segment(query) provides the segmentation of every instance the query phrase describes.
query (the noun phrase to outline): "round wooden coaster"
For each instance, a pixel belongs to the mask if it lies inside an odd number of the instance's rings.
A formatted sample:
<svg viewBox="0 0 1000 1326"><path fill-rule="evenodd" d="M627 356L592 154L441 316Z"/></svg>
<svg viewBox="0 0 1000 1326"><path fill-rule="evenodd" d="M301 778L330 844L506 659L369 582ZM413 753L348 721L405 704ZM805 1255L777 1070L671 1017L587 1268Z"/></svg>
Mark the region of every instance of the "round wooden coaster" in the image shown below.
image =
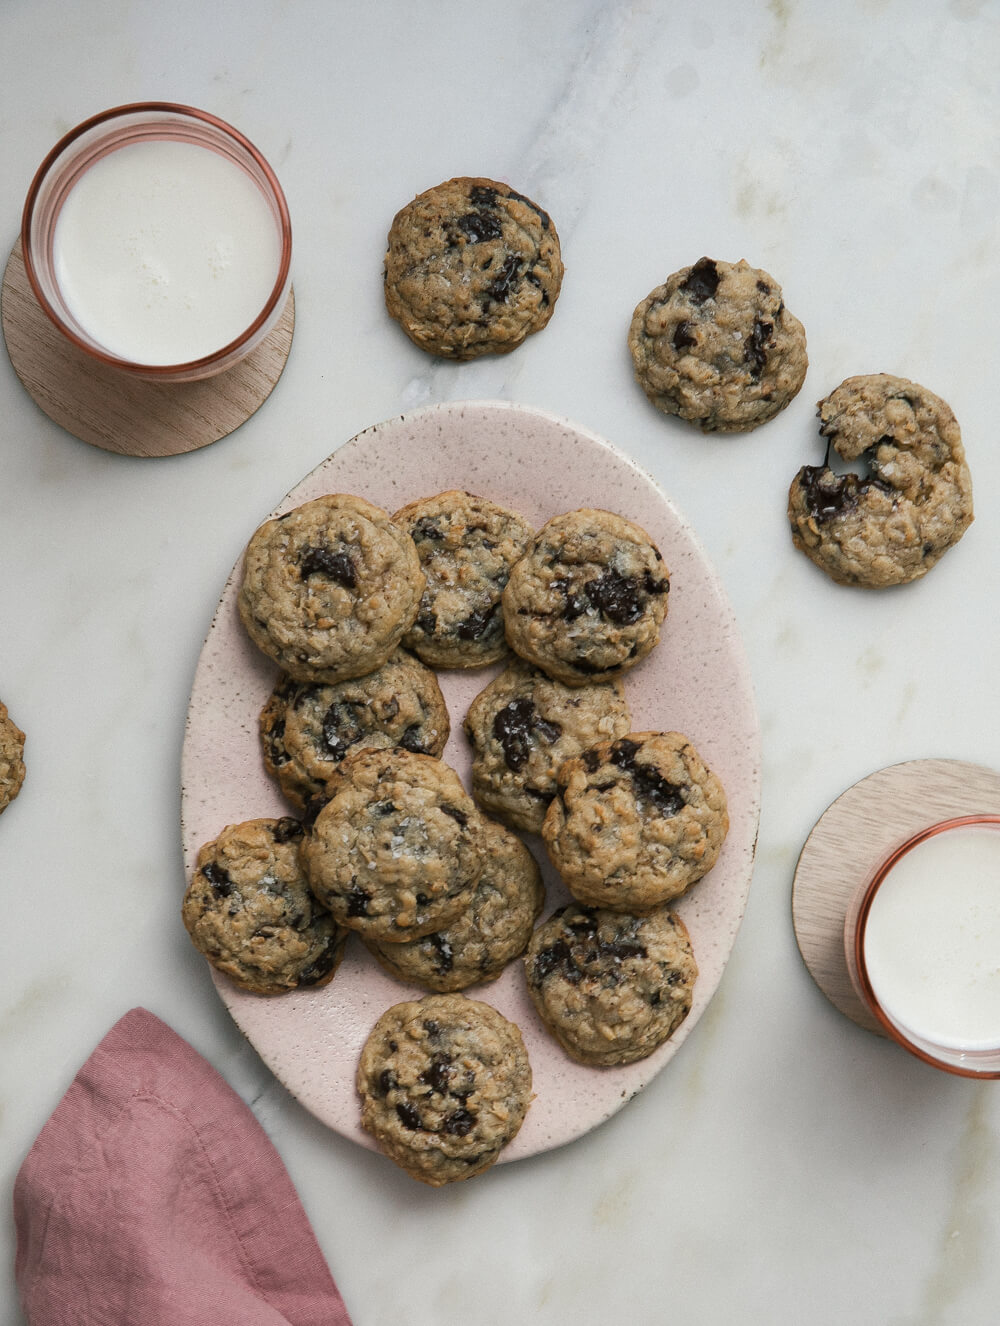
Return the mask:
<svg viewBox="0 0 1000 1326"><path fill-rule="evenodd" d="M923 759L898 764L875 772L848 789L824 812L807 839L796 866L792 894L793 925L802 958L819 988L840 1011L861 1026L884 1036L885 1032L855 992L844 950L844 921L849 901L892 850L923 828L953 817L979 813L1000 813L1000 773L985 767L949 759Z"/></svg>
<svg viewBox="0 0 1000 1326"><path fill-rule="evenodd" d="M233 432L265 402L281 375L291 347L295 315L294 294L291 290L281 317L267 337L246 359L216 377L195 382L167 384L136 379L89 359L59 333L40 306L28 282L19 240L8 259L0 299L0 317L9 356L21 383L46 415L81 440L114 453L147 457L175 455L199 449Z"/></svg>

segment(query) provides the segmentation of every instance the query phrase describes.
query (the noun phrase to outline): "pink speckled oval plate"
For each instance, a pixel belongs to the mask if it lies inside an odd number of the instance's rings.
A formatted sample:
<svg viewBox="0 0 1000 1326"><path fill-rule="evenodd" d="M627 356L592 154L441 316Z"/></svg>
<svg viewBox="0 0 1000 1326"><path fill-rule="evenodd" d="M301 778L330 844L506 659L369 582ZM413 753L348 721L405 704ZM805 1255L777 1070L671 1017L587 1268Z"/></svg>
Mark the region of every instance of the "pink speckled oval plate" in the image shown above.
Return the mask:
<svg viewBox="0 0 1000 1326"><path fill-rule="evenodd" d="M538 525L557 513L585 506L610 508L647 528L662 552L671 577L670 606L660 644L624 681L635 730L683 730L725 783L732 826L717 865L677 906L688 927L700 970L692 1011L673 1038L640 1063L614 1069L586 1068L569 1059L541 1025L525 992L521 963L512 963L497 982L466 992L491 1004L521 1027L531 1059L536 1096L524 1125L502 1159L523 1158L574 1140L616 1112L660 1071L693 1031L720 981L744 911L751 877L759 811L759 728L743 647L723 588L690 528L661 490L627 458L594 434L539 410L493 401L436 405L374 425L344 445L289 493L274 514L329 491L358 494L392 512L412 499L461 487L519 510ZM257 717L277 674L245 635L236 611L239 566L227 583L199 660L191 697L183 755L182 828L186 867L190 874L199 847L230 823L289 812L263 768L257 736ZM275 1075L315 1116L346 1137L370 1148L372 1141L361 1129L353 1076L360 1049L379 1013L392 1004L423 993L390 979L352 937L341 969L329 986L268 998L243 993L215 972L216 988L237 1024ZM461 723L471 698L500 670L498 666L477 671L439 673L453 723L444 758L468 783L470 762ZM545 870L549 911L567 898L537 839L528 842ZM247 538L263 516L252 512Z"/></svg>

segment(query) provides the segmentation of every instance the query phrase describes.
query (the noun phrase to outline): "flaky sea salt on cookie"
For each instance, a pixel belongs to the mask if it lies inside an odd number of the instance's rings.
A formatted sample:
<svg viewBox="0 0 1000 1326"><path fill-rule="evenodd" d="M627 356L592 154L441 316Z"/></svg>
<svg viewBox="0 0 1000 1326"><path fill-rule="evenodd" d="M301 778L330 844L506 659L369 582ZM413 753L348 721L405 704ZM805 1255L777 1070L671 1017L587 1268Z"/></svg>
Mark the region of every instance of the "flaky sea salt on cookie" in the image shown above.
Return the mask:
<svg viewBox="0 0 1000 1326"><path fill-rule="evenodd" d="M307 502L257 528L246 549L238 605L239 615L253 642L289 675L299 681L335 682L369 673L386 661L414 621L425 583L413 541L382 509L355 496L332 493Z"/></svg>

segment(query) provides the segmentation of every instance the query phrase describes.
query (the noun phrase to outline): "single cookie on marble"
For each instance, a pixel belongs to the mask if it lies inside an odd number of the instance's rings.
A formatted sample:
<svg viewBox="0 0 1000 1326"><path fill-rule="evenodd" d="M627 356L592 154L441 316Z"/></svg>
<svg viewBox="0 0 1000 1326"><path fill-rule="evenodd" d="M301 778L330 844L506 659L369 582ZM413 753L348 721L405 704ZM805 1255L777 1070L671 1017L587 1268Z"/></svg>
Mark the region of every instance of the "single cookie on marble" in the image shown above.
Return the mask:
<svg viewBox="0 0 1000 1326"><path fill-rule="evenodd" d="M574 897L585 905L639 914L680 896L714 866L729 828L727 805L722 783L706 766L686 736L677 732L640 732L595 746L561 766L557 780L559 789L546 814L542 832L550 858Z"/></svg>
<svg viewBox="0 0 1000 1326"><path fill-rule="evenodd" d="M697 967L686 927L676 914L661 906L643 917L570 905L560 909L535 931L524 960L528 992L542 1021L572 1058L593 1066L622 1065L644 1058L671 1036L690 1011Z"/></svg>
<svg viewBox="0 0 1000 1326"><path fill-rule="evenodd" d="M922 386L891 374L875 374L848 378L818 405L821 435L827 439L827 456L821 465L801 467L789 488L788 511L794 545L839 584L872 588L903 584L923 576L960 539L973 520L972 484L958 424L948 404ZM828 464L830 444L845 462L864 461L868 473L835 473Z"/></svg>
<svg viewBox="0 0 1000 1326"><path fill-rule="evenodd" d="M257 528L246 549L237 609L252 641L295 680L334 683L371 672L386 662L414 621L425 583L413 541L382 509L351 495L329 494L305 503Z"/></svg>
<svg viewBox="0 0 1000 1326"><path fill-rule="evenodd" d="M242 988L257 994L278 994L301 987L324 985L332 978L342 958L347 932L319 905L310 890L298 859L303 827L297 819L258 819L226 827L215 840L202 847L182 905L182 920L196 948L216 967Z"/></svg>
<svg viewBox="0 0 1000 1326"><path fill-rule="evenodd" d="M643 528L612 512L596 509L580 509L551 518L536 534L522 559L514 565L502 599L507 641L516 654L569 686L580 686L620 676L641 661L655 647L668 604L669 574L659 551Z"/></svg>
<svg viewBox="0 0 1000 1326"><path fill-rule="evenodd" d="M418 348L453 360L467 360L488 354L504 354L516 348L528 335L543 329L552 315L563 277L559 240L550 218L538 205L506 185L486 178L454 178L420 194L396 214L389 232L384 263L384 291L387 310Z"/></svg>
<svg viewBox="0 0 1000 1326"><path fill-rule="evenodd" d="M408 943L381 944L369 940L366 945L382 966L398 979L438 992L451 992L496 979L508 963L524 951L544 902L544 886L539 868L530 851L515 834L485 817L481 820L485 864L469 905L448 927Z"/></svg>
<svg viewBox="0 0 1000 1326"><path fill-rule="evenodd" d="M619 679L570 687L520 659L516 659L472 701L463 725L473 751L472 782L473 797L484 809L513 827L529 833L540 833L545 814L557 789L556 776L560 765L602 740L626 735L632 728L623 685Z"/></svg>
<svg viewBox="0 0 1000 1326"><path fill-rule="evenodd" d="M532 1097L532 1073L520 1030L490 1006L454 992L393 1005L378 1019L360 1054L356 1083L361 1102L361 1122L387 1156L416 1179L435 1187L473 1177L490 1167L519 1131Z"/></svg>
<svg viewBox="0 0 1000 1326"><path fill-rule="evenodd" d="M767 422L788 405L802 387L808 364L803 325L785 308L780 285L769 274L742 261L732 264L703 257L695 264L674 273L637 305L627 338L638 382L655 408L692 423L705 432L745 432Z"/></svg>
<svg viewBox="0 0 1000 1326"><path fill-rule="evenodd" d="M25 735L16 725L10 717L6 706L0 701L0 813L13 801L20 791L25 775L25 767L23 759L25 740Z"/></svg>
<svg viewBox="0 0 1000 1326"><path fill-rule="evenodd" d="M435 668L476 668L496 661L508 653L500 599L512 566L522 555L534 529L520 514L465 491L452 490L410 503L395 513L393 520L413 538L426 581L417 616L403 643L425 663Z"/></svg>
<svg viewBox="0 0 1000 1326"><path fill-rule="evenodd" d="M330 797L311 825L300 853L313 892L343 926L379 942L400 943L448 926L469 904L485 863L480 813L455 772L439 760L397 748L355 750L346 755L328 784Z"/></svg>
<svg viewBox="0 0 1000 1326"><path fill-rule="evenodd" d="M365 676L331 684L298 682L286 675L280 679L260 714L259 727L265 768L275 777L287 799L299 812L311 817L328 798L328 782L350 749L400 747L413 753L441 756L450 731L449 714L435 674L403 649L397 649L381 667Z"/></svg>

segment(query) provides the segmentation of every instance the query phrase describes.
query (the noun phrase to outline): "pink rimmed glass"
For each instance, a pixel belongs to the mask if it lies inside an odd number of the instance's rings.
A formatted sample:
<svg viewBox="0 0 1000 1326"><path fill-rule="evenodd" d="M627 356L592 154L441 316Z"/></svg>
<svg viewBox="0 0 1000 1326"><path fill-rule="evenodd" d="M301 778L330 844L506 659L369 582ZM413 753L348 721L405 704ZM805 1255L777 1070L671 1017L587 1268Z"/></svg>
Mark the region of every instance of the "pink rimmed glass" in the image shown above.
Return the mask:
<svg viewBox="0 0 1000 1326"><path fill-rule="evenodd" d="M59 331L81 351L103 364L140 378L162 382L194 381L221 373L246 357L261 343L281 317L289 292L291 276L291 224L286 200L274 171L256 147L236 129L210 113L175 103L149 102L118 106L89 118L65 135L45 157L29 188L23 212L21 235L26 274L41 307ZM274 219L280 241L280 254L273 285L261 310L239 335L210 354L182 363L164 365L139 363L113 354L91 337L69 310L56 278L54 260L54 235L60 212L71 189L89 168L112 151L131 144L160 140L179 142L214 150L244 171L259 190Z"/></svg>
<svg viewBox="0 0 1000 1326"><path fill-rule="evenodd" d="M977 814L953 818L928 826L895 848L858 891L847 910L844 928L845 956L849 973L857 994L891 1039L922 1061L953 1074L975 1078L1000 1078L1000 1043L994 1047L965 1049L939 1043L916 1032L887 1010L880 1001L873 985L866 959L866 934L870 913L879 890L892 871L906 854L929 839L958 829L985 828L1000 832L1000 815ZM1000 909L1000 878L997 884L997 905Z"/></svg>

